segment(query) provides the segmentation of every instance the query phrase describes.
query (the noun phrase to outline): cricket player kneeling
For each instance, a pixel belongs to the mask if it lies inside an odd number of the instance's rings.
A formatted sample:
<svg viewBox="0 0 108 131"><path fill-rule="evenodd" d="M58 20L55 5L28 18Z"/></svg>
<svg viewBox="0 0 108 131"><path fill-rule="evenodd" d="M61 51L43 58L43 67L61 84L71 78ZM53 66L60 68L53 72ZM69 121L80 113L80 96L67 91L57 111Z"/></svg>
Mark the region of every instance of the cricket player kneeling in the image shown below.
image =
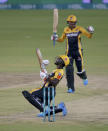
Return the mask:
<svg viewBox="0 0 108 131"><path fill-rule="evenodd" d="M36 89L32 89L30 92L26 91L22 91L23 96L35 107L41 112L36 116L40 117L44 117L44 112L43 114L44 109L43 108L44 100L43 93L43 89L46 88L46 94L45 92L46 96L46 105L44 106L48 106L48 87L53 87L54 89L54 98L56 94L56 87L57 85L63 77L64 74L63 67L67 66L69 63L70 62L68 56L64 55L60 55L62 56L57 57L54 64L58 67L50 74L45 73L41 72L40 71L40 76L44 81L44 83L42 87L37 89L36 87ZM55 113L60 113L61 111L63 116L67 115L67 110L64 103L62 102L56 106L55 107ZM54 114L53 113L53 110L51 106L50 107L50 115ZM48 111L46 107L45 113L46 117L48 115ZM52 88L50 88L50 95L52 95L52 94L51 91L52 93ZM52 100L52 96L50 98L50 104Z"/></svg>

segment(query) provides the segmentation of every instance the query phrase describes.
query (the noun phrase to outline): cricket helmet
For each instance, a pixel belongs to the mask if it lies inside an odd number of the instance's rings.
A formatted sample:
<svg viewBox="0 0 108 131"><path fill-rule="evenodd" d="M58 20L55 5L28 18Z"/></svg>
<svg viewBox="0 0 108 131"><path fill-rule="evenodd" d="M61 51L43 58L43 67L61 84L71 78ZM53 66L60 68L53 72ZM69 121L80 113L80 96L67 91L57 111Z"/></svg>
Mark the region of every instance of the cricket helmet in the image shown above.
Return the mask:
<svg viewBox="0 0 108 131"><path fill-rule="evenodd" d="M77 19L75 15L72 15L68 16L68 17L66 21L69 22L77 22Z"/></svg>
<svg viewBox="0 0 108 131"><path fill-rule="evenodd" d="M65 66L67 66L70 62L69 57L65 55L61 55L59 56L64 62Z"/></svg>
<svg viewBox="0 0 108 131"><path fill-rule="evenodd" d="M55 65L59 65L59 66L63 67L68 65L70 61L68 57L69 56L63 55L61 55L57 57L56 56Z"/></svg>

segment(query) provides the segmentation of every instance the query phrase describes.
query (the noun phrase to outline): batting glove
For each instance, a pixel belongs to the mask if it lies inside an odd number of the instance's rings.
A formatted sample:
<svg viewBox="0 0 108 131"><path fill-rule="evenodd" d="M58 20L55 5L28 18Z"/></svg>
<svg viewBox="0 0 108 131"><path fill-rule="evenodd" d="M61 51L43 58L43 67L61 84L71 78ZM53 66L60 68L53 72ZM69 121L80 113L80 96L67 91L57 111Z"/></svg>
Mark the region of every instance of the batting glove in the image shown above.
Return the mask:
<svg viewBox="0 0 108 131"><path fill-rule="evenodd" d="M93 26L88 26L88 29L87 27L88 33L89 31L92 35L94 33L94 29Z"/></svg>
<svg viewBox="0 0 108 131"><path fill-rule="evenodd" d="M41 71L40 72L40 78L43 80L45 80L47 76L47 74Z"/></svg>
<svg viewBox="0 0 108 131"><path fill-rule="evenodd" d="M49 60L43 60L42 62L46 67L49 63Z"/></svg>
<svg viewBox="0 0 108 131"><path fill-rule="evenodd" d="M58 35L56 34L54 34L51 36L51 40L58 40Z"/></svg>

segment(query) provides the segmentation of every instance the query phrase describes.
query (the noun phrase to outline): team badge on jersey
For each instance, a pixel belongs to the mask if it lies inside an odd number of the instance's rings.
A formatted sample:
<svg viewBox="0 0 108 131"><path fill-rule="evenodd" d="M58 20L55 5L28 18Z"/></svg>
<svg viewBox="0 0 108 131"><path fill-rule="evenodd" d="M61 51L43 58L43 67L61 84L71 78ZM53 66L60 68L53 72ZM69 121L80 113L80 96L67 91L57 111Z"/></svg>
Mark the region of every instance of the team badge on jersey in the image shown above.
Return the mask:
<svg viewBox="0 0 108 131"><path fill-rule="evenodd" d="M57 77L57 79L61 79L62 76L60 72Z"/></svg>
<svg viewBox="0 0 108 131"><path fill-rule="evenodd" d="M65 58L65 61L67 61L67 58Z"/></svg>

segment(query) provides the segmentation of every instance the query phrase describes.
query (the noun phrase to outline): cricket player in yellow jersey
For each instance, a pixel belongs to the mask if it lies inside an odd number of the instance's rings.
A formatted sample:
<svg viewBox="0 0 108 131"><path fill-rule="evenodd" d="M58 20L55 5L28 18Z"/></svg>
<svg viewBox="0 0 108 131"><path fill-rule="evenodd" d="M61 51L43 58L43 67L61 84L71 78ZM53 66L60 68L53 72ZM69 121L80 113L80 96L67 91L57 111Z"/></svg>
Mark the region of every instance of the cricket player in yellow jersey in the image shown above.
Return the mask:
<svg viewBox="0 0 108 131"><path fill-rule="evenodd" d="M23 96L34 106L41 112L36 116L40 117L43 117L44 116L43 109L43 101L44 103L43 96L43 89L46 88L46 107L48 104L48 87L52 87L53 86L54 88L54 97L56 94L56 87L59 82L63 77L64 73L63 68L64 67L68 65L70 61L68 56L64 55L60 55L62 56L57 57L55 61L55 65L57 66L57 70L56 68L51 74L43 73L45 72L40 72L40 76L42 80L43 78L44 82L43 86L37 89L38 88L34 89L33 89L29 92L25 90L26 91L22 91ZM56 106L55 107L55 113L57 113L62 112L62 113L64 117L67 113L67 110L64 103L62 102ZM50 103L52 99L52 88L50 90ZM52 107L50 107L50 113L52 116L53 111ZM48 111L46 109L46 115L48 115Z"/></svg>
<svg viewBox="0 0 108 131"><path fill-rule="evenodd" d="M88 81L85 69L84 68L83 59L83 55L82 51L83 51L82 47L81 36L83 35L89 38L91 38L93 33L94 33L94 28L91 26L90 26L86 29L82 28L84 27L78 26L76 25L77 21L77 20L76 16L72 15L70 15L69 17L68 15L67 21L66 19L68 25L69 26L65 27L61 37L59 38L58 39L58 35L53 35L51 36L51 40L56 40L58 42L63 42L66 38L66 54L70 59L70 63L66 68L66 76L68 89L68 93L74 93L75 89L74 84L74 70L73 63L75 59L75 63L77 68L77 74L82 80L83 78L83 84L86 85L88 84Z"/></svg>

